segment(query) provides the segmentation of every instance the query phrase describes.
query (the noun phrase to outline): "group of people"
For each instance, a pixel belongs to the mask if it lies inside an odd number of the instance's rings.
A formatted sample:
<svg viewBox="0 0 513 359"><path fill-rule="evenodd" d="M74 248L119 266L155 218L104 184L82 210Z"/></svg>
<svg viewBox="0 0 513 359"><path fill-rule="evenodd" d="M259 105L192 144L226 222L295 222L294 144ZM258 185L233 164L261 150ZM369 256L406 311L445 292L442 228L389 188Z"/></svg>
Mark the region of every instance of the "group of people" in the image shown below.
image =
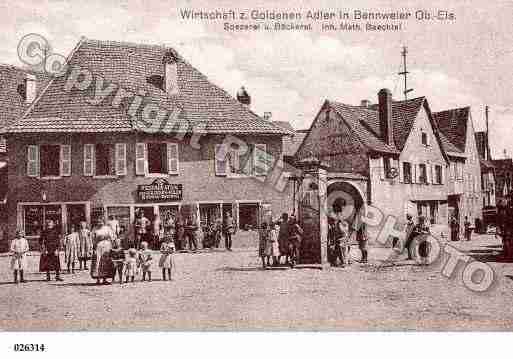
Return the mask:
<svg viewBox="0 0 513 359"><path fill-rule="evenodd" d="M118 277L119 283L128 282L134 282L136 277L141 273L143 281L151 281L154 264L153 252L149 248L148 242L142 241L139 248L130 247L126 252L121 244L120 231L116 225L117 221L111 218L106 224L103 219L99 219L96 226L93 230L88 230L86 222L81 222L79 226L71 225L68 234L62 237L53 220L47 221L46 228L42 231L39 242L41 253L39 267L39 271L46 274L46 280L50 281L50 273L55 272L55 281L62 281L61 273L62 269L60 251L64 250L64 263L67 268L68 273L75 273L75 266L79 263L79 270L89 270L88 265L89 261L91 278L96 279L97 283L110 284L109 279L113 281ZM12 254L11 265L15 283L25 283L24 271L27 266L26 258L29 246L23 232L18 230L10 248ZM172 237L166 237L160 246L160 258L158 264L162 271L162 280L172 280L172 270L174 266L173 255L175 247Z"/></svg>
<svg viewBox="0 0 513 359"><path fill-rule="evenodd" d="M451 235L451 241L458 241L460 240L459 236L460 230L460 223L457 218L456 215L453 214L449 220L449 223ZM468 216L464 216L464 237L466 241L470 241L472 232L473 231L471 223L468 218ZM476 220L476 231L480 222Z"/></svg>
<svg viewBox="0 0 513 359"><path fill-rule="evenodd" d="M365 223L357 215L351 224L349 222L339 216L330 216L328 219L328 260L331 266L337 266L344 267L349 266L352 262L350 252L353 239L357 241L361 254L361 263L368 263L368 237Z"/></svg>
<svg viewBox="0 0 513 359"><path fill-rule="evenodd" d="M264 221L259 236L259 257L261 258L263 268L284 264L293 267L296 265L299 259L299 253L303 235L303 231L294 215L289 217L288 213L283 213L280 219L269 223ZM284 257L284 262L281 261Z"/></svg>
<svg viewBox="0 0 513 359"><path fill-rule="evenodd" d="M232 236L235 231L234 221L229 211L223 218L219 215L204 226L202 226L196 215L188 216L184 218L180 213L174 213L168 210L164 215L162 220L157 213L152 222L146 218L143 211L139 210L136 214L134 225L134 236L129 236L128 242L128 246L138 248L143 241L149 243L151 248L155 250L160 248L162 242L166 241L166 238L171 238L174 243L176 250L186 250L197 251L201 242L203 248L218 248L220 244L222 235L225 241L225 247L228 251L232 251Z"/></svg>

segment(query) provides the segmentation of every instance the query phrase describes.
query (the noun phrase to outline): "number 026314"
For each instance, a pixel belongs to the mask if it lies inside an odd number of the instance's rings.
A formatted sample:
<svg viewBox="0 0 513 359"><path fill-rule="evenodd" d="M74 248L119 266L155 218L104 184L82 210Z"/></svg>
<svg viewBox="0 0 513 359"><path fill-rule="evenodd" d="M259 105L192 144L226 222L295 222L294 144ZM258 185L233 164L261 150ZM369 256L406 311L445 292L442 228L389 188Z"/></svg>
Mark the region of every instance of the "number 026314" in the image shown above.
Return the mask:
<svg viewBox="0 0 513 359"><path fill-rule="evenodd" d="M15 352L44 352L46 348L44 344L14 344L14 348L13 348Z"/></svg>

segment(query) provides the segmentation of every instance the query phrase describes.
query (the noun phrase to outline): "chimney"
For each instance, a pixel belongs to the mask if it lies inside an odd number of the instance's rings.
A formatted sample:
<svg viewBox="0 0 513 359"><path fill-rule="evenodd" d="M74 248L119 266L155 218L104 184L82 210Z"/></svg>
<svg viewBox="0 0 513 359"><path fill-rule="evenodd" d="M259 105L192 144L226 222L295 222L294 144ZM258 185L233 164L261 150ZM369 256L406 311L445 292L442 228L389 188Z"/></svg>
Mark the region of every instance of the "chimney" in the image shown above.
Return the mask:
<svg viewBox="0 0 513 359"><path fill-rule="evenodd" d="M25 80L25 103L30 104L35 100L37 92L36 91L36 87L37 83L36 78L35 76L31 74L27 74Z"/></svg>
<svg viewBox="0 0 513 359"><path fill-rule="evenodd" d="M392 117L392 97L391 93L389 89L381 89L378 93L379 113L378 115L382 139L385 143L393 146L394 144L393 136Z"/></svg>
<svg viewBox="0 0 513 359"><path fill-rule="evenodd" d="M361 107L363 107L367 108L371 106L371 101L367 99L363 99L362 101L361 99Z"/></svg>
<svg viewBox="0 0 513 359"><path fill-rule="evenodd" d="M272 116L272 112L264 112L263 116L264 120L269 121L270 121Z"/></svg>
<svg viewBox="0 0 513 359"><path fill-rule="evenodd" d="M236 95L238 101L245 105L249 107L251 103L251 98L245 89L243 85L238 91Z"/></svg>
<svg viewBox="0 0 513 359"><path fill-rule="evenodd" d="M164 91L169 94L179 94L178 78L178 74L177 63L178 59L174 52L170 50L165 54L163 58L164 70Z"/></svg>

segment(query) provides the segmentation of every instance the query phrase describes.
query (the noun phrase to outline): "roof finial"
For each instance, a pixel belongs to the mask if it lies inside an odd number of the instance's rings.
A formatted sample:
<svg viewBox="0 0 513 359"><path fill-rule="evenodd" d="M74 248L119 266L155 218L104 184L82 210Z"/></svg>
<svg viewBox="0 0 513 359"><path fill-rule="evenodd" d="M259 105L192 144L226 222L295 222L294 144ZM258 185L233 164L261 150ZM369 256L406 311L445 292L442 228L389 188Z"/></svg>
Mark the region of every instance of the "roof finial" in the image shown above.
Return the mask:
<svg viewBox="0 0 513 359"><path fill-rule="evenodd" d="M401 54L403 58L403 71L398 73L399 75L403 75L404 77L404 88L403 92L405 100L407 100L407 94L412 91L414 90L412 89L408 89L407 84L407 74L409 73L407 70L406 60L407 52L407 47L405 46L403 46L403 50L402 50Z"/></svg>

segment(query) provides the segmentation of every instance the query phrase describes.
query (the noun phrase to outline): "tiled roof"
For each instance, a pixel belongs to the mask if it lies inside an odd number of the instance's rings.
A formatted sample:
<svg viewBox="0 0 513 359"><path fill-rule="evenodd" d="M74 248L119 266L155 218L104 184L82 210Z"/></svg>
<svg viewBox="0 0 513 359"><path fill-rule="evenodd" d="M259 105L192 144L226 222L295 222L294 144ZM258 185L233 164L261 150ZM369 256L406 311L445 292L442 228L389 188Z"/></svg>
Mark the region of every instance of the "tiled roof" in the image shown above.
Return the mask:
<svg viewBox="0 0 513 359"><path fill-rule="evenodd" d="M36 92L40 92L48 82L48 77L40 73L10 65L0 64L0 128L6 127L22 116L28 107L28 105L24 99L23 94L26 76L30 73L36 76L37 85L36 86Z"/></svg>
<svg viewBox="0 0 513 359"><path fill-rule="evenodd" d="M308 133L301 132L297 132L292 136L284 136L283 139L283 155L286 156L294 156L302 143L307 134Z"/></svg>
<svg viewBox="0 0 513 359"><path fill-rule="evenodd" d="M393 134L394 144L390 145L386 144L382 139L379 123L379 117L376 104L370 107L355 106L334 102L328 102L348 124L368 147L374 150L382 152L397 153L403 149L404 145L419 111L423 105L425 97L418 98L402 101L392 101L392 112Z"/></svg>
<svg viewBox="0 0 513 359"><path fill-rule="evenodd" d="M443 148L448 155L455 157L466 157L466 155L451 142L449 140L445 135L443 132L439 132L439 135L441 142Z"/></svg>
<svg viewBox="0 0 513 359"><path fill-rule="evenodd" d="M465 107L463 108L451 109L446 111L436 112L432 114L441 132L446 136L449 141L457 147L460 151L465 152L465 146L468 123L470 112L470 107Z"/></svg>
<svg viewBox="0 0 513 359"><path fill-rule="evenodd" d="M295 131L293 127L290 123L291 122L285 121L271 121L275 124L287 130L292 132Z"/></svg>
<svg viewBox="0 0 513 359"><path fill-rule="evenodd" d="M158 127L169 131L183 121L192 126L197 125L211 133L244 133L285 135L291 132L261 118L226 92L212 83L201 73L171 48L162 46L82 39L68 59L69 71L74 68L89 69L96 80L100 75L104 80L104 89L109 82L134 94L143 93L144 100L141 109L148 103L152 103L171 112L179 107L182 111L178 119L169 121L163 126L159 123L153 123L153 128ZM34 123L40 120L38 131L80 131L84 129L97 132L112 131L112 122L124 130L130 123L133 129L141 129L129 120L127 111L134 98L124 99L119 107L112 106L112 100L117 91L108 96L97 106L86 100L92 97L95 81L86 92L75 88L67 92L64 87L68 76L64 75L53 79L44 93L24 118L8 128L8 132L31 132L35 130ZM177 68L179 93L175 95L166 93L160 86L148 82L149 77L162 81L164 74L163 59L171 52L177 60ZM140 119L142 110L135 115ZM52 123L49 119L53 119L57 124Z"/></svg>

